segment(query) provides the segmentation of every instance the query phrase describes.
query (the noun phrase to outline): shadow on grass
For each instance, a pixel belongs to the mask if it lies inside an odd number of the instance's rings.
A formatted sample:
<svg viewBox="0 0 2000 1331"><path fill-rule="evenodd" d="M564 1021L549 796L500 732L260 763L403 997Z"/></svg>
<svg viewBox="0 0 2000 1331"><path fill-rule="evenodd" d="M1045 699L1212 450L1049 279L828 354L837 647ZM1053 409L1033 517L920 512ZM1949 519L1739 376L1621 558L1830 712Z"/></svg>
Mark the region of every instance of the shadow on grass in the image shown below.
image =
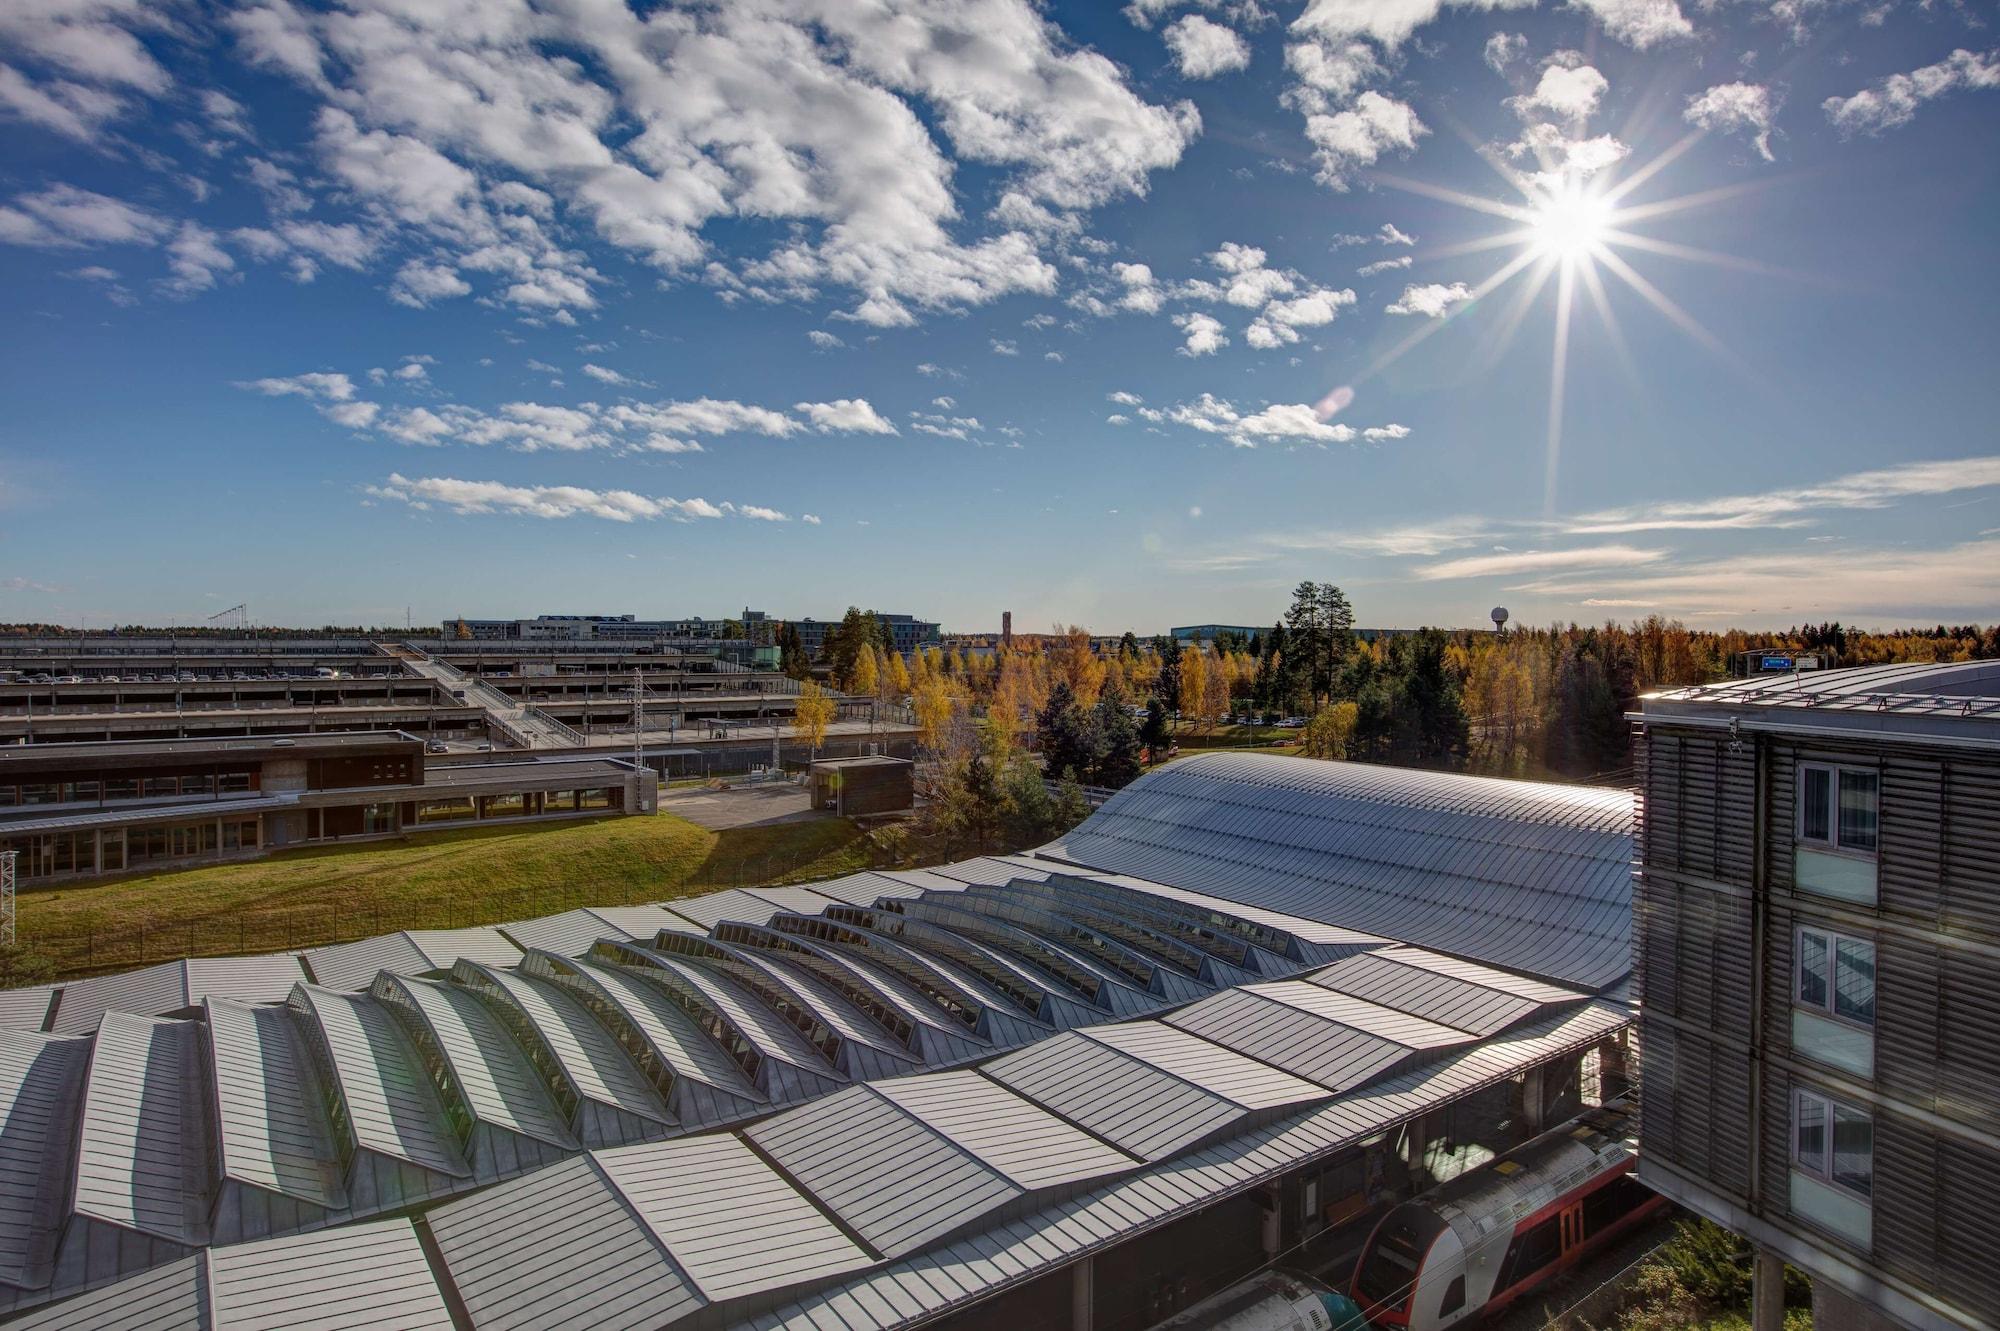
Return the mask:
<svg viewBox="0 0 2000 1331"><path fill-rule="evenodd" d="M680 896L723 887L751 886L834 876L872 866L875 846L858 826L845 819L818 819L810 821L733 828L717 831L711 853L681 887Z"/></svg>

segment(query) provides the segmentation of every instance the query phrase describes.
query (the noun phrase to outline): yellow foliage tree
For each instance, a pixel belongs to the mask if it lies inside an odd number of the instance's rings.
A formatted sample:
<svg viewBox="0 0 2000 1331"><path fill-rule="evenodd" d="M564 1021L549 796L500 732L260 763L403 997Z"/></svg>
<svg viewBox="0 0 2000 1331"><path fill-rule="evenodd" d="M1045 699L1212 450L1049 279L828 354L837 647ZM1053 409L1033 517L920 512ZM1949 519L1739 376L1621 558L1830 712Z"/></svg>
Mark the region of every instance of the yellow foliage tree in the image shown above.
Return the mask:
<svg viewBox="0 0 2000 1331"><path fill-rule="evenodd" d="M880 677L876 652L871 648L857 653L852 676L847 682L847 692L859 696L871 696L876 693Z"/></svg>
<svg viewBox="0 0 2000 1331"><path fill-rule="evenodd" d="M807 742L810 756L816 756L817 748L823 744L837 709L836 699L815 682L809 681L802 684L796 703L792 730L795 737Z"/></svg>
<svg viewBox="0 0 2000 1331"><path fill-rule="evenodd" d="M926 673L915 689L913 703L921 747L934 752L942 750L956 710L957 701L952 688L944 679L934 674Z"/></svg>
<svg viewBox="0 0 2000 1331"><path fill-rule="evenodd" d="M1182 648L1180 668L1178 707L1184 719L1191 717L1199 718L1203 713L1207 692L1209 665L1207 654L1196 645L1190 644Z"/></svg>
<svg viewBox="0 0 2000 1331"><path fill-rule="evenodd" d="M1344 759L1347 755L1347 750L1358 719L1358 705L1351 700L1322 707L1309 721L1301 736L1302 751L1305 756L1326 759Z"/></svg>
<svg viewBox="0 0 2000 1331"><path fill-rule="evenodd" d="M892 691L892 696L898 698L909 696L912 690L912 678L900 653L890 652L887 656L887 681Z"/></svg>

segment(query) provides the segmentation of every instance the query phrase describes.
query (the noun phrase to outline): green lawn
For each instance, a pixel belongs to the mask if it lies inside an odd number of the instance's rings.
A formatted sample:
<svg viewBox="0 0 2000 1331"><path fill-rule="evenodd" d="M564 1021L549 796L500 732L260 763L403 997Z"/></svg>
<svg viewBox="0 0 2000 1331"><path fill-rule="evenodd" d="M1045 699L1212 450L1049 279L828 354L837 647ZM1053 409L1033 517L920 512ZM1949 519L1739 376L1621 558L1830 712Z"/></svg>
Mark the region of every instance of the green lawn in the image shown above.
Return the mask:
<svg viewBox="0 0 2000 1331"><path fill-rule="evenodd" d="M1194 750L1237 748L1250 748L1296 752L1302 730L1260 725L1245 726L1223 725L1207 733L1191 726L1185 727L1174 737L1184 753Z"/></svg>
<svg viewBox="0 0 2000 1331"><path fill-rule="evenodd" d="M19 934L23 944L50 957L65 976L112 970L175 957L298 949L406 928L460 927L542 915L577 907L663 900L734 885L817 880L870 867L878 846L849 821L832 819L713 831L667 813L564 824L417 833L394 842L285 851L260 860L158 873L100 884L25 891L19 896Z"/></svg>

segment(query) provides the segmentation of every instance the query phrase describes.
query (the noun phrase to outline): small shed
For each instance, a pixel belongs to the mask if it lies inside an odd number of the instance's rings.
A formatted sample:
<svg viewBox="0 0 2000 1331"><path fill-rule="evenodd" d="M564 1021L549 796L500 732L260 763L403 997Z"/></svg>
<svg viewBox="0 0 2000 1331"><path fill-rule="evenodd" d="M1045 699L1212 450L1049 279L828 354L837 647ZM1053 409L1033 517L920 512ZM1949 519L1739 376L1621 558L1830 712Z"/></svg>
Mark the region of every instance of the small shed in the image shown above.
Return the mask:
<svg viewBox="0 0 2000 1331"><path fill-rule="evenodd" d="M814 761L809 770L812 807L846 816L863 816L908 810L914 806L913 761L884 755Z"/></svg>

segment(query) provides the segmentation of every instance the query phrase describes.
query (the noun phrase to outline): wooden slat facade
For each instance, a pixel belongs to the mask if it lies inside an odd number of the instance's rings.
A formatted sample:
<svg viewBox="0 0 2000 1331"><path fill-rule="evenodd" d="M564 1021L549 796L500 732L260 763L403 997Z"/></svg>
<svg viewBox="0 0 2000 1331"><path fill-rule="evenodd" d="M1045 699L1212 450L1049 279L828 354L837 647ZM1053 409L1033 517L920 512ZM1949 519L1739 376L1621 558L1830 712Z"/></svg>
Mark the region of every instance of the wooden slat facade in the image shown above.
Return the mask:
<svg viewBox="0 0 2000 1331"><path fill-rule="evenodd" d="M1951 1305L1938 1325L1979 1327L2000 1321L2000 996L2000 755L1916 739L1839 738L1763 730L1734 737L1721 728L1657 719L1644 725L1635 949L1642 998L1642 1155L1714 1194L1716 1213L1744 1213L1891 1284ZM1864 1248L1818 1229L1789 1211L1791 1095L1803 1085L1873 1114L1872 1241ZM1876 903L1872 908L1801 890L1794 880L1796 769L1803 760L1874 769L1880 780ZM1792 1043L1794 936L1801 924L1874 940L1876 964L1873 1076L1817 1065Z"/></svg>

